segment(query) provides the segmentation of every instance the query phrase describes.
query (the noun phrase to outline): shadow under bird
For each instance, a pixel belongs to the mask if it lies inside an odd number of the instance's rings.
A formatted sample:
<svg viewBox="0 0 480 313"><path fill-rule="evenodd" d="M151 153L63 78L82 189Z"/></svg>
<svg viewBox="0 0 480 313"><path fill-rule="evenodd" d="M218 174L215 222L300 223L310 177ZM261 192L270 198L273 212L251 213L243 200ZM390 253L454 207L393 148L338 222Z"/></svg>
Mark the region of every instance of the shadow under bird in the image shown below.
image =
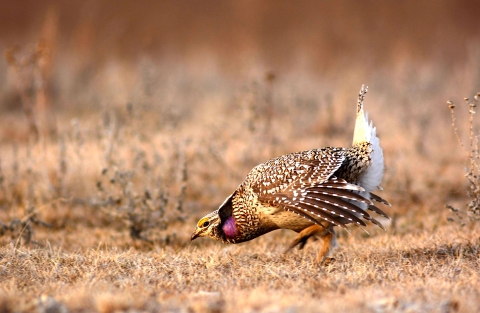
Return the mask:
<svg viewBox="0 0 480 313"><path fill-rule="evenodd" d="M299 245L301 250L311 236L324 240L317 258L317 262L324 262L335 242L335 226L347 229L348 223L364 228L366 220L385 230L383 226L366 211L369 210L387 218L389 217L372 202L377 202L390 205L387 201L372 192L377 189L381 190L380 184L384 173L384 157L375 128L364 111L363 104L368 87L362 86L359 94L355 127L352 147L348 148L327 147L283 155L254 167L237 189L229 196L219 208L200 219L190 240L200 237L209 237L227 243L241 243L255 238L277 229L289 229L299 233L287 250Z"/></svg>

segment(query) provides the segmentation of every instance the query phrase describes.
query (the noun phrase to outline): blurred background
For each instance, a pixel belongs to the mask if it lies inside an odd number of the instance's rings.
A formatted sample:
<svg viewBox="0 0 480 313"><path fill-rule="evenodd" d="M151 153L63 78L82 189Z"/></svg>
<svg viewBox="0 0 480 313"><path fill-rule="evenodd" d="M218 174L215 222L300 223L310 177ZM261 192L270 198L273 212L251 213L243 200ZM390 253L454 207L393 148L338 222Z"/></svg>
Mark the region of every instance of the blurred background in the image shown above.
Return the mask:
<svg viewBox="0 0 480 313"><path fill-rule="evenodd" d="M235 75L247 68L259 66L282 71L301 70L323 75L358 67L392 70L406 62L442 62L444 66L466 61L470 56L478 39L480 23L477 14L480 4L472 0L454 1L405 1L393 3L382 1L303 1L299 3L288 1L184 1L180 2L162 1L25 1L7 1L2 4L0 35L3 47L13 44L26 44L42 40L54 46L58 59L67 57L82 60L96 67L117 57L123 62L135 62L139 58L147 56L163 61L202 68L214 66L223 72Z"/></svg>
<svg viewBox="0 0 480 313"><path fill-rule="evenodd" d="M329 145L348 146L352 135L357 93L363 83L371 87L365 103L378 129L387 160L384 197L395 204L395 212L443 211L445 202L464 201L463 163L466 157L453 133L447 99L459 104L458 112L459 125L463 125L468 113L463 98L480 92L480 2L472 0L380 1L252 1L123 1L50 1L24 0L20 1L2 1L0 15L0 49L5 55L0 61L0 151L2 184L0 204L12 214L21 216L61 197L75 200L63 205L42 210L41 217L53 224L61 213L80 206L82 213L87 208L110 203L113 211L148 210L132 200L140 194L154 193L156 215L136 221L131 214L124 218L132 225L164 217L169 211L190 212L195 218L217 206L241 181L251 167L279 154ZM121 185L108 191L100 181L106 177ZM130 203L120 210L108 198ZM468 131L459 127L460 138L468 138Z"/></svg>
<svg viewBox="0 0 480 313"><path fill-rule="evenodd" d="M180 3L168 1L143 1L139 3L128 1L5 1L2 6L0 33L3 45L17 43L30 43L39 39L54 41L60 55L69 54L101 62L114 57L131 62L143 55L179 62L203 63L210 62L225 70L232 70L232 62L244 66L261 64L265 66L285 70L303 65L315 71L330 70L334 68L362 64L377 66L392 66L402 60L417 61L440 61L450 63L468 57L470 47L478 37L479 22L476 13L480 5L475 1L404 1L397 3L378 1L304 1L297 3L286 1L185 1Z"/></svg>
<svg viewBox="0 0 480 313"><path fill-rule="evenodd" d="M436 92L456 83L457 95L472 94L478 86L478 52L480 22L477 15L480 5L477 1L403 1L394 3L382 1L288 1L163 1L25 1L4 1L0 15L0 48L4 51L15 50L9 58L25 58L36 51L49 88L49 106L77 106L79 99L71 98L67 103L60 98L62 93L82 88L81 94L100 87L97 80L120 80L116 71L131 71L130 79L122 77L126 89L118 92L131 93L139 71L167 71L174 75L189 77L196 75L200 78L218 77L225 81L257 79L268 72L281 79L306 77L320 81L317 87L354 84L356 90L361 82L393 85L403 88L404 80L415 81L418 89ZM13 84L8 62L3 61L1 67L2 105L3 109L13 109L20 106L11 89ZM210 78L212 88L216 88L216 83Z"/></svg>

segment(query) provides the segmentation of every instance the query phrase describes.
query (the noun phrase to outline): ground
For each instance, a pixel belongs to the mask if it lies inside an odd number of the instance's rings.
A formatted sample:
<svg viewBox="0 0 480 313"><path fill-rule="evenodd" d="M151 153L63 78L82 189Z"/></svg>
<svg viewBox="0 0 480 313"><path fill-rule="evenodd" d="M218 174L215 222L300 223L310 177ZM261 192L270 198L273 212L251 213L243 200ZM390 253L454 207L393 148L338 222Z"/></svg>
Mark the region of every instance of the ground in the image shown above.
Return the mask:
<svg viewBox="0 0 480 313"><path fill-rule="evenodd" d="M2 311L33 311L40 308L67 308L71 311L92 311L109 312L126 310L141 311L206 312L275 312L279 311L298 312L429 312L470 312L478 310L480 283L478 271L480 264L480 239L478 230L460 229L456 226L443 225L436 230L432 224L423 228L401 233L377 231L371 237L357 230L353 235L342 234L339 239L340 247L336 249L329 264L320 266L315 263L317 248L313 242L302 251L283 252L294 233L280 231L240 245L225 245L204 240L183 247L151 248L128 246L129 239L104 231L99 232L89 229L48 234L49 240L38 233L40 242L29 247L17 247L14 242L1 248ZM97 235L97 245L82 246L82 237ZM189 233L189 227L183 226L181 232ZM188 241L188 236L182 236L182 240Z"/></svg>

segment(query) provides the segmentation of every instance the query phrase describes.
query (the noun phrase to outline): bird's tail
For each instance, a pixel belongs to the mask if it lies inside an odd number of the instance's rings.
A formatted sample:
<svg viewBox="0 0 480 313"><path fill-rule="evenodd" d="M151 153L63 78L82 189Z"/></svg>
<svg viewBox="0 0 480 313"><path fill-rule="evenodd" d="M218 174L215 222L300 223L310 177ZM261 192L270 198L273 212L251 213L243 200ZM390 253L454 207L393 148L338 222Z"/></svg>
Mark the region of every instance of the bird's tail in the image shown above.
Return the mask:
<svg viewBox="0 0 480 313"><path fill-rule="evenodd" d="M384 161L383 152L378 138L376 134L376 129L371 121L368 121L368 114L364 112L364 99L368 89L369 88L363 84L359 94L357 109L357 114L353 142L353 146L357 146L366 143L371 143L367 149L371 149L369 155L371 160L371 164L365 171L360 179L360 185L367 191L372 191L380 186L384 171Z"/></svg>
<svg viewBox="0 0 480 313"><path fill-rule="evenodd" d="M368 90L368 86L362 85L359 95L357 105L357 113L353 141L353 146L355 146L367 142L371 142L372 136L372 131L375 137L375 129L372 124L373 123L368 124L368 114L365 114L364 109L364 99L366 94Z"/></svg>

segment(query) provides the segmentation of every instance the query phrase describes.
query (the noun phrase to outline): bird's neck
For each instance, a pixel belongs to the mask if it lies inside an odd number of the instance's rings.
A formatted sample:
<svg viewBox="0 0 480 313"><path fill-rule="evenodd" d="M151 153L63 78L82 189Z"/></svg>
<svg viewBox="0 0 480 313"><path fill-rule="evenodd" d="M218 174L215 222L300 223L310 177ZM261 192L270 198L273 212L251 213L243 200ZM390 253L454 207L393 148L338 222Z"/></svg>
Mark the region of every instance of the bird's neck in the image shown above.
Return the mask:
<svg viewBox="0 0 480 313"><path fill-rule="evenodd" d="M224 233L227 238L232 238L236 236L237 236L238 232L237 226L236 225L235 220L233 216L229 216L225 221L222 226L222 229Z"/></svg>

